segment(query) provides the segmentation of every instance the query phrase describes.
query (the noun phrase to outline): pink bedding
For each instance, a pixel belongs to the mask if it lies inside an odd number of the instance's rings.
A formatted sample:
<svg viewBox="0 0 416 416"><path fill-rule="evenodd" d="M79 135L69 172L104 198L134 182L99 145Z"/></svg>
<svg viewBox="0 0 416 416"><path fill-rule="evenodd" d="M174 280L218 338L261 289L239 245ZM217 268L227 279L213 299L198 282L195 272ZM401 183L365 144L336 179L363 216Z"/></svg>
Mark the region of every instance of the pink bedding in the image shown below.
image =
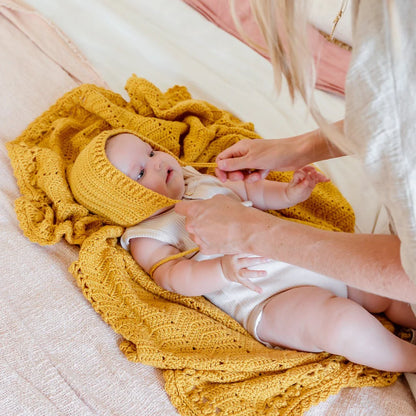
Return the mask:
<svg viewBox="0 0 416 416"><path fill-rule="evenodd" d="M342 95L344 95L345 79L350 59L350 51L347 50L327 40L320 34L318 30L311 28L311 42L315 60L317 67L317 75L316 88L326 91ZM234 24L230 11L228 1L220 0L182 0L195 9L208 19L226 31L244 42L245 40ZM265 44L263 38L251 12L248 0L239 0L237 14L240 20L246 36L253 42L263 48ZM267 58L266 54L259 49L255 50Z"/></svg>
<svg viewBox="0 0 416 416"><path fill-rule="evenodd" d="M1 72L0 83L0 102L2 103L0 115L0 137L10 139L15 138L25 127L31 121L54 102L65 92L85 82L106 86L106 84L65 35L56 27L35 11L31 10L22 1L0 0L0 37L2 41L0 51Z"/></svg>

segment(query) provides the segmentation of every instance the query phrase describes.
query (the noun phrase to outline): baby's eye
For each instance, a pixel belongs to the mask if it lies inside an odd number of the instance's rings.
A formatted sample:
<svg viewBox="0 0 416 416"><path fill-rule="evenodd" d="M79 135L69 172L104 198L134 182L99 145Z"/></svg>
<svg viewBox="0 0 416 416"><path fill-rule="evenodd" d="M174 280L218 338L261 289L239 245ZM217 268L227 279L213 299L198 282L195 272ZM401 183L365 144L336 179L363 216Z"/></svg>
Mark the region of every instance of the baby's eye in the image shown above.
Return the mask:
<svg viewBox="0 0 416 416"><path fill-rule="evenodd" d="M136 178L136 180L140 180L144 175L144 171L145 173L144 169L141 169Z"/></svg>
<svg viewBox="0 0 416 416"><path fill-rule="evenodd" d="M153 157L155 154L154 150L151 150L150 155L149 153L149 157Z"/></svg>

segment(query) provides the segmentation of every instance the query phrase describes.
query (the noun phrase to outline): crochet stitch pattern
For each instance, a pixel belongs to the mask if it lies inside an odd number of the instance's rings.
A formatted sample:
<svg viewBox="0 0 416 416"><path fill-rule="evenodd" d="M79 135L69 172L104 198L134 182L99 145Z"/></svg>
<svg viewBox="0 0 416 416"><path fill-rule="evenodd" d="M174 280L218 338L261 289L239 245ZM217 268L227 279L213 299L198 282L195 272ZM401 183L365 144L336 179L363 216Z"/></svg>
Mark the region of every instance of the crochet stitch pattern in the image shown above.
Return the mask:
<svg viewBox="0 0 416 416"><path fill-rule="evenodd" d="M113 129L103 132L93 139L82 149L75 162L68 171L68 182L76 201L91 211L104 217L108 222L125 227L133 226L148 218L159 209L172 206L179 201L168 198L141 185L114 167L107 158L105 149L107 140L120 133L136 133L122 129ZM146 141L156 150L167 151L157 144L142 136L142 140Z"/></svg>
<svg viewBox="0 0 416 416"><path fill-rule="evenodd" d="M242 138L260 139L251 123L244 123L231 114L204 101L193 99L185 87L176 86L163 93L149 81L133 76L127 81L126 89L130 98L129 103L118 94L92 85L83 85L65 94L51 108L30 124L18 138L6 145L22 196L15 201L15 209L22 230L29 239L43 245L54 244L62 239L80 247L78 260L71 265L70 269L84 295L101 316L122 338L119 347L128 359L161 369L165 379L165 387L174 405L183 416L208 415L298 415L345 387L382 386L390 385L398 378L398 374L379 371L347 361L344 357L322 353L318 354L268 348L258 342L239 324L203 297L187 297L162 290L117 242L125 229L89 212L75 201L68 184L68 174L78 154L94 137L107 130L126 129L147 137L167 149L186 164L214 162L219 152ZM354 232L354 214L350 206L333 184L323 183L316 187L309 199L301 204L272 214L327 230ZM290 181L291 173L273 172L269 178L281 181ZM213 174L212 167L201 171Z"/></svg>

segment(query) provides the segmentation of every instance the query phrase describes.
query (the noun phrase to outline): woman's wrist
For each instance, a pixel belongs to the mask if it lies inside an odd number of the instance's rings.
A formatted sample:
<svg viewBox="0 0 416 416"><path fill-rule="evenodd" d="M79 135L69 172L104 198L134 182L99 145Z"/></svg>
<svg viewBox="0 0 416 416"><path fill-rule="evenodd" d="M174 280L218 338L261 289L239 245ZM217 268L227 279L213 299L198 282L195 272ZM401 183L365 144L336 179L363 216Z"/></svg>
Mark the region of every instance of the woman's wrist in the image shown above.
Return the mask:
<svg viewBox="0 0 416 416"><path fill-rule="evenodd" d="M248 213L246 220L241 228L241 239L240 252L250 253L268 258L275 258L276 250L276 237L278 234L279 225L282 220L275 216L255 208L246 208Z"/></svg>
<svg viewBox="0 0 416 416"><path fill-rule="evenodd" d="M297 156L297 164L296 169L312 163L333 158L339 157L345 154L324 135L320 129L316 129L316 130L294 137L296 147L294 151ZM342 129L343 125L343 121L339 121L331 127L335 129Z"/></svg>
<svg viewBox="0 0 416 416"><path fill-rule="evenodd" d="M275 167L277 170L288 171L293 171L316 161L319 160L322 151L321 147L324 143L321 139L319 130L314 131L289 138L277 139L273 140L276 147L275 151L271 150L270 154L276 154L280 156L277 158L279 165Z"/></svg>
<svg viewBox="0 0 416 416"><path fill-rule="evenodd" d="M310 132L299 136L297 136L297 144L298 166L295 168L300 168L309 164L322 160L327 159L328 151L328 142L319 129Z"/></svg>

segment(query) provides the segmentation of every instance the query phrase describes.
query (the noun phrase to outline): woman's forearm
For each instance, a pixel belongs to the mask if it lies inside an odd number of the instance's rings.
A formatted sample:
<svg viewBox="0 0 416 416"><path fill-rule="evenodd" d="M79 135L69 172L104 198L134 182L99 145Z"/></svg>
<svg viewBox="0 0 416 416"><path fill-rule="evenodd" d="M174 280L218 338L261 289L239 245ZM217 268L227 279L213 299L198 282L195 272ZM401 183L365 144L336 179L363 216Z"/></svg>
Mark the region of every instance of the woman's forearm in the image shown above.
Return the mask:
<svg viewBox="0 0 416 416"><path fill-rule="evenodd" d="M218 195L209 200L203 201L184 201L177 204L175 209L178 214L186 216L186 228L204 254L223 253L250 253L295 265L332 277L354 287L384 296L416 304L416 288L402 268L400 257L400 240L393 235L354 234L321 230L313 227L281 219L257 209L245 207L235 200L222 195Z"/></svg>
<svg viewBox="0 0 416 416"><path fill-rule="evenodd" d="M300 224L271 217L266 226L256 232L250 239L250 246L257 254L299 266L334 278L359 289L410 303L416 303L416 286L405 273L401 265L400 256L400 240L395 236L391 235L355 234L331 232Z"/></svg>
<svg viewBox="0 0 416 416"><path fill-rule="evenodd" d="M345 154L336 146L323 135L320 129L318 129L298 136L294 138L296 142L297 162L298 164L297 168L319 161L344 156ZM333 124L337 129L343 129L343 119Z"/></svg>

